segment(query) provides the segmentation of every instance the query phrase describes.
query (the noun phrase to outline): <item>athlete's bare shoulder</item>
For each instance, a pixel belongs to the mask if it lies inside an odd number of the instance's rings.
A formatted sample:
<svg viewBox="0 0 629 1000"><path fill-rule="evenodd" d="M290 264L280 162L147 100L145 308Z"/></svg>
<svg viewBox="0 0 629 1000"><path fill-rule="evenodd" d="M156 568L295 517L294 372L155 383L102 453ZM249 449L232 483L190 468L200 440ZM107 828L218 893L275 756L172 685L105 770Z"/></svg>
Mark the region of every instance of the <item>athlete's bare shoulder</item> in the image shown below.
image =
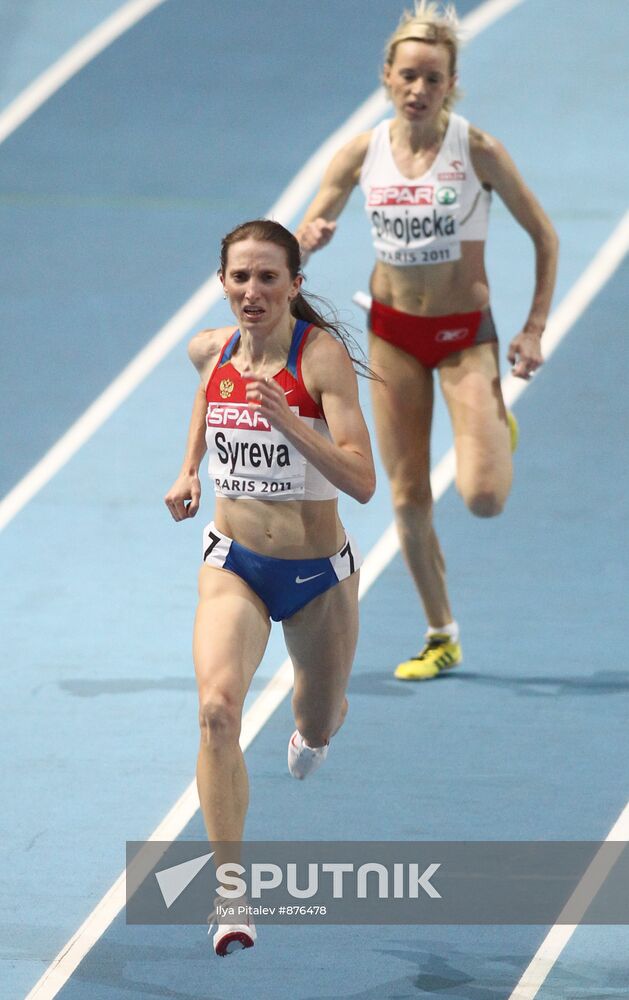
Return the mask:
<svg viewBox="0 0 629 1000"><path fill-rule="evenodd" d="M310 334L304 350L302 362L302 370L308 390L314 389L318 395L324 387L339 378L347 377L348 372L353 372L353 367L347 349L342 342L325 329L315 328Z"/></svg>
<svg viewBox="0 0 629 1000"><path fill-rule="evenodd" d="M314 326L310 331L304 349L304 358L325 358L334 350L335 346L339 345L339 341L327 330L320 327Z"/></svg>
<svg viewBox="0 0 629 1000"><path fill-rule="evenodd" d="M474 154L494 153L501 148L501 143L492 135L474 125L470 124L468 133L469 137L470 150Z"/></svg>
<svg viewBox="0 0 629 1000"><path fill-rule="evenodd" d="M359 157L364 158L372 136L373 130L370 129L359 134L349 141L343 149L347 151L348 156Z"/></svg>
<svg viewBox="0 0 629 1000"><path fill-rule="evenodd" d="M469 130L469 138L470 152L475 171L481 180L493 186L496 179L496 174L508 170L512 162L503 144L496 138L485 131L470 125Z"/></svg>
<svg viewBox="0 0 629 1000"><path fill-rule="evenodd" d="M188 344L188 354L192 362L202 378L208 376L219 355L222 348L234 331L234 327L207 328L196 334Z"/></svg>
<svg viewBox="0 0 629 1000"><path fill-rule="evenodd" d="M335 166L337 171L351 176L355 183L357 183L372 135L372 131L370 130L357 135L338 151L332 162Z"/></svg>

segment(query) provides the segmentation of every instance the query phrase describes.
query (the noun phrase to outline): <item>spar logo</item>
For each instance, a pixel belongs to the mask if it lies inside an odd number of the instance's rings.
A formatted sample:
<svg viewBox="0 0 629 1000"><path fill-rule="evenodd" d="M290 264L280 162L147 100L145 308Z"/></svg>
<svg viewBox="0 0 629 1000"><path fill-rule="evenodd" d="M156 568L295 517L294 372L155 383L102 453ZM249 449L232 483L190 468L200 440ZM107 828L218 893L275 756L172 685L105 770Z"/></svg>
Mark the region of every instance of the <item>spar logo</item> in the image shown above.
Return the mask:
<svg viewBox="0 0 629 1000"><path fill-rule="evenodd" d="M211 428L217 427L228 428L238 428L248 430L271 431L271 426L258 410L251 410L247 404L210 404L207 414L207 426Z"/></svg>
<svg viewBox="0 0 629 1000"><path fill-rule="evenodd" d="M425 205L429 206L433 204L434 189L432 185L396 185L384 187L371 187L369 194L367 206L404 206Z"/></svg>
<svg viewBox="0 0 629 1000"><path fill-rule="evenodd" d="M438 189L436 197L437 201L440 205L451 205L455 203L457 198L457 192L453 187L445 186Z"/></svg>

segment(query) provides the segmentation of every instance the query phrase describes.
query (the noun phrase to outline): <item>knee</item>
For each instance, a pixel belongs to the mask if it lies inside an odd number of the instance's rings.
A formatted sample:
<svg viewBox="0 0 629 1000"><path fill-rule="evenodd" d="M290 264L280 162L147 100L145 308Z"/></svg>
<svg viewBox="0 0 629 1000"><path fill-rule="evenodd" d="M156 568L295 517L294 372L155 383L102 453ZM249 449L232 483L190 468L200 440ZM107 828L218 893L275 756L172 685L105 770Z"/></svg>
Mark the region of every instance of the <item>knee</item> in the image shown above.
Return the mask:
<svg viewBox="0 0 629 1000"><path fill-rule="evenodd" d="M238 742L241 728L241 706L228 694L214 689L200 698L199 721L203 742L212 749L218 749Z"/></svg>
<svg viewBox="0 0 629 1000"><path fill-rule="evenodd" d="M399 495L393 498L393 511L398 534L401 540L413 538L421 541L427 538L433 531L433 499L430 492L420 491L410 491L403 495Z"/></svg>
<svg viewBox="0 0 629 1000"><path fill-rule="evenodd" d="M397 482L392 481L391 486L392 504L396 515L403 518L409 517L419 519L430 517L432 513L433 499L429 483L424 484L405 481Z"/></svg>
<svg viewBox="0 0 629 1000"><path fill-rule="evenodd" d="M474 516L481 518L489 518L497 516L504 510L505 498L501 497L496 491L490 490L476 490L463 497L467 507Z"/></svg>

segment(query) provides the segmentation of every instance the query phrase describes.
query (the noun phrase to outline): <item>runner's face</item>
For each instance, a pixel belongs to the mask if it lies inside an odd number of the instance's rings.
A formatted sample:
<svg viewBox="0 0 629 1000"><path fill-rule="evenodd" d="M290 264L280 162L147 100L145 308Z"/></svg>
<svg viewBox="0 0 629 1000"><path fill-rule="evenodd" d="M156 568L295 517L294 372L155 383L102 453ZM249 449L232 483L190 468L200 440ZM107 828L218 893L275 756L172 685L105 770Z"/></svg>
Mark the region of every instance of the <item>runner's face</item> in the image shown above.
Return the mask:
<svg viewBox="0 0 629 1000"><path fill-rule="evenodd" d="M383 77L396 112L407 121L420 123L429 122L435 119L441 111L445 100L454 87L456 78L450 74L450 58L448 48L444 45L411 40L398 43L395 49L393 63L385 64Z"/></svg>
<svg viewBox="0 0 629 1000"><path fill-rule="evenodd" d="M279 324L284 317L288 317L290 301L298 294L303 277L292 278L288 268L285 249L273 243L259 241L250 238L233 244L228 249L226 272L222 277L223 285L233 312L240 326L251 330L256 329L270 330Z"/></svg>

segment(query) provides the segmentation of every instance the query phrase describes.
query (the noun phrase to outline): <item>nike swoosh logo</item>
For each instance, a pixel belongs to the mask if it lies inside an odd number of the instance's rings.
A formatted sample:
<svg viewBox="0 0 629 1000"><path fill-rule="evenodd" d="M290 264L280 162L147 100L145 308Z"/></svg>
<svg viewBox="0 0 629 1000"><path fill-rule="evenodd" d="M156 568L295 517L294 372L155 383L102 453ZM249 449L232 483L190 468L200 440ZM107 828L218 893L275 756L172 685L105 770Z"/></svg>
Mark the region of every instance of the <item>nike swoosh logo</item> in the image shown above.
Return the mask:
<svg viewBox="0 0 629 1000"><path fill-rule="evenodd" d="M284 395L286 396L294 391L294 388L292 388L286 391L285 391Z"/></svg>
<svg viewBox="0 0 629 1000"><path fill-rule="evenodd" d="M308 582L326 574L322 572L306 578L302 578L298 575L295 579L295 584L302 584Z"/></svg>

